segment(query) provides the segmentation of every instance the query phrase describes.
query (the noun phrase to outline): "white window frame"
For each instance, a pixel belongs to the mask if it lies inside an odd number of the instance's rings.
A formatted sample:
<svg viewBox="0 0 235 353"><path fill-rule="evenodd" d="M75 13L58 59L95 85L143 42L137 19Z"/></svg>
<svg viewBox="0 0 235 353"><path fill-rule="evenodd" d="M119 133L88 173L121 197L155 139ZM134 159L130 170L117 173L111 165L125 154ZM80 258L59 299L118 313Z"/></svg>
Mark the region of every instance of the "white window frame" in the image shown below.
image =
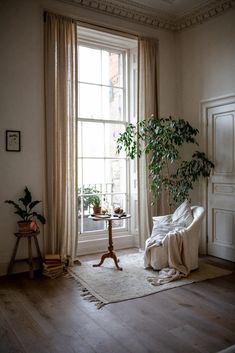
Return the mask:
<svg viewBox="0 0 235 353"><path fill-rule="evenodd" d="M115 124L117 123L126 126L130 121L130 107L129 102L131 98L130 93L130 88L133 90L133 87L130 87L130 82L132 72L130 72L130 55L131 51L128 37L119 42L118 37L107 33L99 35L95 38L93 36L92 30L84 29L83 34L78 29L78 45L92 48L93 49L106 50L123 54L123 120L110 120L100 119L84 118L78 117L78 122L87 122ZM96 250L90 249L89 252L95 252L101 250L97 245L97 241L104 240L107 236L107 228L102 230L100 230L84 233L79 235L79 245L80 253L85 252L81 248L81 243L89 242L92 240L96 245ZM136 227L137 221L134 216L131 222L125 220L126 226L121 228L113 229L113 237L116 238L127 235L130 236L131 233L136 234ZM133 188L131 185L131 175L130 170L133 169L129 160L126 158L126 193L118 193L126 196L127 212L130 213L130 207L132 203L129 196ZM136 245L136 240L132 239L131 244L129 238L127 242L123 242L127 244L120 247L126 247ZM108 39L112 40L112 45L107 43ZM116 156L115 159L123 159L123 157ZM113 158L104 156L104 160ZM78 83L83 83L82 81L78 81ZM100 84L101 87L106 85ZM122 44L126 43L126 47ZM99 157L91 157L95 159ZM115 87L116 88L120 88L119 86ZM103 40L105 36L106 40ZM111 87L108 84L107 87ZM133 40L132 45L133 47Z"/></svg>

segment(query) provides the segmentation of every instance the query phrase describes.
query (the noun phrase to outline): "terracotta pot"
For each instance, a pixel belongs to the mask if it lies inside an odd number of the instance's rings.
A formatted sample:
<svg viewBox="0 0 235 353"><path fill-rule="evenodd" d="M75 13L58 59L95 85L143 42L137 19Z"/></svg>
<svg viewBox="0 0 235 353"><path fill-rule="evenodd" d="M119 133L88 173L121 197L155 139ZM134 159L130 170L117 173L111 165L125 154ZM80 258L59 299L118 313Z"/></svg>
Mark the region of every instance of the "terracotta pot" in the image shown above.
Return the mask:
<svg viewBox="0 0 235 353"><path fill-rule="evenodd" d="M18 227L19 233L28 233L32 231L30 225L31 225L31 221L19 221L18 223Z"/></svg>
<svg viewBox="0 0 235 353"><path fill-rule="evenodd" d="M93 207L93 213L96 214L101 214L101 207Z"/></svg>

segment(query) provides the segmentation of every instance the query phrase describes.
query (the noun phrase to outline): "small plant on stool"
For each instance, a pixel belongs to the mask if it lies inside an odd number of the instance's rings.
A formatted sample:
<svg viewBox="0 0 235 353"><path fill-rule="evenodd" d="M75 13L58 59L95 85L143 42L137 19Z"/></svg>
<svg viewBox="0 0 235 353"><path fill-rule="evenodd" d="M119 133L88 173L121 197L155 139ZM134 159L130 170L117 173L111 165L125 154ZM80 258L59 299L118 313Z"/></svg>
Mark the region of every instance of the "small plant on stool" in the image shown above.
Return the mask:
<svg viewBox="0 0 235 353"><path fill-rule="evenodd" d="M22 220L18 222L19 230L19 232L27 233L28 232L37 231L39 228L35 218L43 224L47 223L46 222L44 216L32 210L36 205L38 205L41 201L36 200L32 202L32 197L31 193L27 187L27 185L24 190L24 196L17 200L21 203L19 204L11 200L5 200L5 203L11 204L14 206L15 210L15 214L19 215Z"/></svg>

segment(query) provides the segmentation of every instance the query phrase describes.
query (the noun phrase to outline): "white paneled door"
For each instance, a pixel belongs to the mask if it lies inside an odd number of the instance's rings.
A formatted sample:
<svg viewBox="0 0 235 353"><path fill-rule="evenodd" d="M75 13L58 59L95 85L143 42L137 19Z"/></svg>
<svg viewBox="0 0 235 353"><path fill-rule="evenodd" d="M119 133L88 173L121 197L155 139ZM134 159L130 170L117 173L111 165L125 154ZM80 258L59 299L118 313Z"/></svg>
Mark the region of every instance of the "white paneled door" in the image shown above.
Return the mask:
<svg viewBox="0 0 235 353"><path fill-rule="evenodd" d="M215 164L215 168L209 181L208 188L208 254L232 261L235 261L235 102L230 104L220 105L207 109L208 135L208 154Z"/></svg>

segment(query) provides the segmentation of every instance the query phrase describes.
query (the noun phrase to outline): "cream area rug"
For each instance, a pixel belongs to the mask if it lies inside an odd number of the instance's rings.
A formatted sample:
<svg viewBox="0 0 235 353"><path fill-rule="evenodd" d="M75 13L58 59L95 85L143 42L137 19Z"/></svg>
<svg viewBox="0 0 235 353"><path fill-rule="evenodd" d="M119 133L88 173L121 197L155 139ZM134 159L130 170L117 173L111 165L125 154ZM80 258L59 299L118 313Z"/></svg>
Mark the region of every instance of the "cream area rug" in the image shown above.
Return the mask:
<svg viewBox="0 0 235 353"><path fill-rule="evenodd" d="M99 262L99 258L95 261L84 262L79 266L75 266L68 269L69 276L73 277L79 283L85 299L96 302L97 307L101 307L103 305L146 296L158 292L192 283L214 278L230 274L232 272L206 263L202 261L199 262L199 269L192 272L190 274L187 278L184 278L158 286L154 286L147 280L151 277L157 277L158 271L148 270L144 269L143 262L143 252L119 256L120 261L120 265L124 270L119 272L116 268L112 259L106 259L101 267L92 267L93 264Z"/></svg>

